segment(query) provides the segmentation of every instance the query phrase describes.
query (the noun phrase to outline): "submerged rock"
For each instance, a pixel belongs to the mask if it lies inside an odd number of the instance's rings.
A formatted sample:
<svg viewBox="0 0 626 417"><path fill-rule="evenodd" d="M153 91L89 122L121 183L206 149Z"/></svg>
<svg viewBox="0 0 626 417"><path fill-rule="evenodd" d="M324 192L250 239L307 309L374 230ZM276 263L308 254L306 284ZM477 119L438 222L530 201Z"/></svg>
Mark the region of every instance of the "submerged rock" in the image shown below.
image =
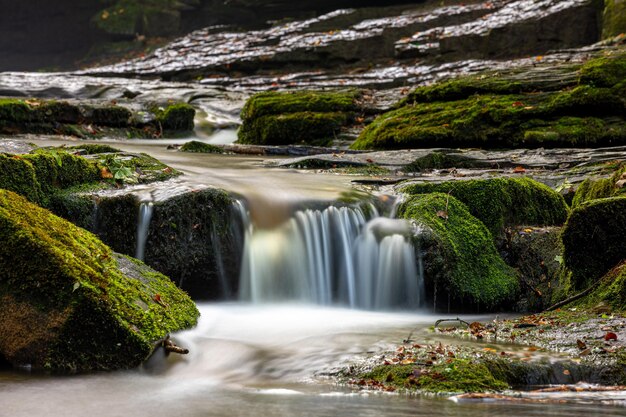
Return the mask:
<svg viewBox="0 0 626 417"><path fill-rule="evenodd" d="M506 265L496 250L491 233L480 220L473 216L465 205L454 197L440 193L413 195L399 206L398 217L413 221L417 226L418 230L415 237L415 246L424 253L423 257L425 284L427 299L431 301L434 309L439 311L462 310L467 311L473 307L482 311L495 309L512 300L517 293L519 288L516 272Z"/></svg>
<svg viewBox="0 0 626 417"><path fill-rule="evenodd" d="M0 354L15 366L27 366L37 369L73 372L95 370L110 370L137 366L150 355L156 342L170 332L191 327L196 323L199 313L191 299L167 278L139 262L114 253L93 235L50 213L12 192L0 190L0 233L3 243L0 248L0 298L3 306L0 323Z"/></svg>

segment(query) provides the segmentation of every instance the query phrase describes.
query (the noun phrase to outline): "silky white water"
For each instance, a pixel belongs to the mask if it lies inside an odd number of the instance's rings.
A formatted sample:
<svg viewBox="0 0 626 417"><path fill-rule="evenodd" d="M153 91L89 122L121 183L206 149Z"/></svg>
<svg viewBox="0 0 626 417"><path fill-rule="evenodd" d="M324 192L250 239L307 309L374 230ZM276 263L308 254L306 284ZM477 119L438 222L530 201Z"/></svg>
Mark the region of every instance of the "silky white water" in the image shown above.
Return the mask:
<svg viewBox="0 0 626 417"><path fill-rule="evenodd" d="M153 209L153 202L142 202L140 205L139 211L137 231L136 242L136 258L143 261L145 256L146 244L148 236L150 222L152 217Z"/></svg>
<svg viewBox="0 0 626 417"><path fill-rule="evenodd" d="M362 207L340 207L330 206L322 210L316 209L297 210L291 217L278 226L269 229L258 227L248 220L244 222L247 229L240 283L241 299L261 303L281 301L297 301L321 305L339 304L353 308L372 310L415 309L421 307L424 299L423 276L416 264L416 252L411 242L412 226L407 221L380 217L373 204ZM239 205L242 216L248 218L245 208Z"/></svg>

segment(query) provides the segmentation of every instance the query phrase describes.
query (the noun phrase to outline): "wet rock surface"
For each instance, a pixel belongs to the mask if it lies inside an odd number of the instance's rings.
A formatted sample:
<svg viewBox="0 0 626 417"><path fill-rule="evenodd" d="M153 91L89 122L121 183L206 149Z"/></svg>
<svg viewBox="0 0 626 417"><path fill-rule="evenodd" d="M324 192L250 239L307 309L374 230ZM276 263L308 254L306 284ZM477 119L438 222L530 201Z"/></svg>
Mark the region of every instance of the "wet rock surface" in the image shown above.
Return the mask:
<svg viewBox="0 0 626 417"><path fill-rule="evenodd" d="M551 0L520 0L484 2L437 7L432 2L416 10L408 9L400 16L367 19L346 28L337 27L323 32L315 30L322 24L332 28L332 20L355 13L353 9L339 10L313 19L290 23L265 30L246 32L214 32L210 29L197 31L156 51L153 55L126 63L85 71L92 74L157 75L166 78L213 78L238 72L249 74L275 68L290 69L290 73L297 72L297 68L318 68L345 66L366 68L373 63L396 58L399 51L406 55L406 50L425 44L431 47L448 44L447 49L453 50L452 40L457 41L455 61L470 58L513 57L510 43L524 34L528 39L546 39L542 42L522 42L525 49L517 54L542 54L551 49L586 45L598 40L598 13L588 0L555 1ZM568 17L564 13L570 13L578 19L577 24L565 27L556 23ZM445 54L446 46L435 54L440 61Z"/></svg>
<svg viewBox="0 0 626 417"><path fill-rule="evenodd" d="M109 190L87 193L79 193L59 202L59 210L70 220L91 231L116 251L131 256L141 258L149 265L167 276L196 300L219 299L229 299L237 293L239 273L243 248L243 224L233 205L234 201L226 192L214 188L194 186L185 183L183 178L163 182L127 187L122 190ZM73 198L84 200L86 212L73 211L69 210ZM143 208L149 206L151 215L148 219L142 218ZM144 253L138 251L139 240L143 240ZM140 226L141 222L145 222L143 232Z"/></svg>

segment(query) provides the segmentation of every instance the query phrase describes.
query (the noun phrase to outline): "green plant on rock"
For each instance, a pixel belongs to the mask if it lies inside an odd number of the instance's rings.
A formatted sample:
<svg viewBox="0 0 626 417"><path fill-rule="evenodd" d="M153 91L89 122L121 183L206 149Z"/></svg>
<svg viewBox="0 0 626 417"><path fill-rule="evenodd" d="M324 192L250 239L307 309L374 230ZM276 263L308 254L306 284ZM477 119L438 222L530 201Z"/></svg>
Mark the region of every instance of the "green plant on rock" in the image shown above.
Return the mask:
<svg viewBox="0 0 626 417"><path fill-rule="evenodd" d="M115 154L104 154L99 162L111 173L113 179L117 181L129 183L137 183L137 178L133 169L129 166L128 162L121 158Z"/></svg>
<svg viewBox="0 0 626 417"><path fill-rule="evenodd" d="M494 308L513 298L518 290L518 283L515 271L506 265L496 250L492 235L482 222L471 214L465 204L448 194L435 193L412 195L398 208L398 217L413 221L429 230L441 256L433 270L437 275L434 279L432 292L444 299L448 298L456 305L478 305L485 309Z"/></svg>

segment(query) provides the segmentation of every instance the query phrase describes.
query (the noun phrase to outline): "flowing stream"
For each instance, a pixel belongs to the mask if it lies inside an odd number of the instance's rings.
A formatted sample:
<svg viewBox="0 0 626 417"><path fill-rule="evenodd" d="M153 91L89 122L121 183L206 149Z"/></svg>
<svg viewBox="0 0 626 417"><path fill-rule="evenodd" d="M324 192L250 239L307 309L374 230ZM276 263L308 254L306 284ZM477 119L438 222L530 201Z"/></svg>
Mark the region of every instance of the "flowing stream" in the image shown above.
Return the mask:
<svg viewBox="0 0 626 417"><path fill-rule="evenodd" d="M332 175L312 175L293 170L272 170L259 167L259 157L192 155L165 150L163 142L112 144L125 150L146 152L185 172L180 185L213 184L236 192L246 197L246 205L239 206L247 223L241 302L199 305L202 315L197 328L173 335L178 344L190 349L190 355L162 357L159 352L140 370L72 376L46 376L17 371L0 371L0 416L22 417L47 416L135 417L186 416L470 416L624 416L624 399L599 393L562 404L554 402L544 404L481 402L455 402L445 399L384 393L364 393L347 386L340 386L325 375L360 358L381 353L399 343L411 332L416 343L437 343L427 329L439 318L415 309L421 305L421 269L407 235L416 232L405 222L382 217L369 205L351 206L330 204L351 190L349 178ZM150 221L146 203L142 224L138 232L143 237ZM306 207L303 201L312 198L325 204ZM42 145L61 144L57 141L32 140ZM613 405L598 407L599 400ZM466 320L490 319L464 316Z"/></svg>
<svg viewBox="0 0 626 417"><path fill-rule="evenodd" d="M0 415L15 417L53 416L76 417L159 417L184 416L195 417L218 416L458 416L472 417L485 416L529 417L538 416L569 417L576 415L611 417L624 415L624 408L584 404L534 404L455 402L445 399L384 393L364 393L336 385L322 374L365 354L375 354L391 347L390 343L398 343L417 327L414 337L419 343L436 342L426 329L436 317L424 314L388 313L296 305L218 304L199 305L202 315L198 328L175 335L176 341L190 349L190 355L164 357L158 354L141 369L131 371L60 377L11 372L0 372ZM610 393L604 399L611 401Z"/></svg>

